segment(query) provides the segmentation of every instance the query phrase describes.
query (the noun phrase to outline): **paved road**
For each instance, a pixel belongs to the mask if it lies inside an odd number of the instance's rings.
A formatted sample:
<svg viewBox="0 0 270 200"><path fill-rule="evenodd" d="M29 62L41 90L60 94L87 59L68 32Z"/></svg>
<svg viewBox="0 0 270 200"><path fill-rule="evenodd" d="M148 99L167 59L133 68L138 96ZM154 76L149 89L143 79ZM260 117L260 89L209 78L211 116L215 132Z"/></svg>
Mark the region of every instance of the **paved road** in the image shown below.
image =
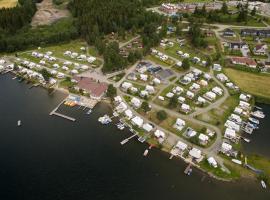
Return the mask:
<svg viewBox="0 0 270 200"><path fill-rule="evenodd" d="M189 116L194 117L201 114L205 113L215 108L217 108L221 106L226 100L230 95L226 87L217 79L216 78L214 75L213 71L211 68L210 74L211 74L214 81L223 89L224 93L222 97L218 100L210 104L208 107L204 108L199 108L194 112L189 115Z"/></svg>

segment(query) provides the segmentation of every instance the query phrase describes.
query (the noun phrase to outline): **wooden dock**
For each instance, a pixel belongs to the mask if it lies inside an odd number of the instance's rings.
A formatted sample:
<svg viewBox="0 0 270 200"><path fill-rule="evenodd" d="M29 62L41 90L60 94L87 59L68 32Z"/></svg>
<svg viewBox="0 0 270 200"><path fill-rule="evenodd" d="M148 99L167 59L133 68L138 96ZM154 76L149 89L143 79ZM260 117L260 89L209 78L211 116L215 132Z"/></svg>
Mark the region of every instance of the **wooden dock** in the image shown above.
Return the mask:
<svg viewBox="0 0 270 200"><path fill-rule="evenodd" d="M136 137L138 134L139 133L135 133L135 134L131 136L128 138L127 138L120 142L121 145L123 145L128 142L128 141L134 137Z"/></svg>
<svg viewBox="0 0 270 200"><path fill-rule="evenodd" d="M76 121L76 119L63 114L57 112L58 109L61 105L66 99L64 99L64 100L59 103L61 104L57 104L59 105L52 111L51 111L49 115L52 116L53 115L64 118L65 119L75 122L73 121Z"/></svg>
<svg viewBox="0 0 270 200"><path fill-rule="evenodd" d="M60 117L61 117L68 120L73 121L73 122L77 120L76 119L63 114L57 112L53 112L51 113L50 114L50 115L54 115Z"/></svg>
<svg viewBox="0 0 270 200"><path fill-rule="evenodd" d="M185 174L189 174L188 173L191 168L192 164L190 162L189 164L186 168L184 172Z"/></svg>

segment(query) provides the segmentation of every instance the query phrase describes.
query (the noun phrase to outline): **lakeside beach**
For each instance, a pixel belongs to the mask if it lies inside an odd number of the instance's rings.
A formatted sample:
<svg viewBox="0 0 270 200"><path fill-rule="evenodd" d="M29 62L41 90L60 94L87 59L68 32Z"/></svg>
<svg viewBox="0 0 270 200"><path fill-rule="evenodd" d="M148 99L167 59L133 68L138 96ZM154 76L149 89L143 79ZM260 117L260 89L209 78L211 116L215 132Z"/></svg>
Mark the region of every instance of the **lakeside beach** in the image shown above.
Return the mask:
<svg viewBox="0 0 270 200"><path fill-rule="evenodd" d="M88 116L81 110L74 108L61 107L61 112L66 113L78 119L74 124L60 118L50 117L48 113L64 97L58 93L48 97L48 91L38 88L28 90L28 85L12 80L10 75L3 75L1 79L1 93L5 98L1 99L1 118L4 130L1 134L1 141L3 150L1 155L2 159L7 161L1 171L5 172L6 179L2 180L1 186L9 176L16 171L18 176L14 184L5 184L5 199L49 199L59 197L70 199L75 196L84 199L91 197L95 199L134 199L135 193L139 194L142 200L155 196L159 199L163 197L176 198L180 196L188 198L198 198L207 199L215 193L227 199L269 199L269 190L263 191L258 182L252 182L243 180L229 183L220 182L205 176L196 170L193 176L189 177L185 176L183 172L186 165L178 159L169 160L168 155L156 149L152 150L147 158L143 157L143 152L146 147L135 140L131 140L126 146L121 146L120 141L130 135L129 131L121 132L111 125L103 126L97 123L97 118L105 113L110 112L110 108L103 104L98 104L92 115ZM23 122L23 126L18 129L15 122L20 118ZM14 100L12 109L7 107L10 103L10 99ZM48 181L52 184L45 190L45 185Z"/></svg>

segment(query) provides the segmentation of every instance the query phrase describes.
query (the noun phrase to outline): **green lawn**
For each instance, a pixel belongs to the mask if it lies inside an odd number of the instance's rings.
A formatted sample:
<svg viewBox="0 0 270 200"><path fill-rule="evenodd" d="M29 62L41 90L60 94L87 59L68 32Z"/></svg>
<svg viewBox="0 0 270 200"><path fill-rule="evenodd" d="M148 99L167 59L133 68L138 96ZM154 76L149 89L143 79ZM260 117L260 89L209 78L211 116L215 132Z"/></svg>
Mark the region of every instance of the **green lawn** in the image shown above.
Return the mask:
<svg viewBox="0 0 270 200"><path fill-rule="evenodd" d="M229 68L225 68L224 71L227 76L237 85L244 91L260 98L264 98L265 99L270 100L270 89L269 91L270 85L270 76L265 74L258 73L254 73L237 70Z"/></svg>
<svg viewBox="0 0 270 200"><path fill-rule="evenodd" d="M233 112L234 108L238 105L239 102L238 95L234 95L236 96L231 96L228 98L226 100L222 105L218 108L213 109L206 113L204 113L196 117L198 119L217 126L222 129L224 128L224 124L229 115Z"/></svg>

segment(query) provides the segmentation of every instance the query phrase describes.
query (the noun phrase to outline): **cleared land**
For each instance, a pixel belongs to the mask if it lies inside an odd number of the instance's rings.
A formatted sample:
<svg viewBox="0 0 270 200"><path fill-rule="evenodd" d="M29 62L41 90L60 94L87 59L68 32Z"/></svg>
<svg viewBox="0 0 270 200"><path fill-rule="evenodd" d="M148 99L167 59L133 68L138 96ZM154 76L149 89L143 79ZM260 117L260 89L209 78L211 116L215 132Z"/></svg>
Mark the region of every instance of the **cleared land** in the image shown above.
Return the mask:
<svg viewBox="0 0 270 200"><path fill-rule="evenodd" d="M70 16L69 15L69 11L66 9L57 9L53 3L52 0L43 0L42 2L37 4L37 7L38 9L32 20L32 21L31 25L35 27L35 26L44 25L48 25L62 18Z"/></svg>
<svg viewBox="0 0 270 200"><path fill-rule="evenodd" d="M229 78L244 91L251 94L261 98L264 98L270 100L270 89L269 91L270 85L270 76L261 74L258 74L247 72L242 71L229 68L225 68L227 69L224 69Z"/></svg>
<svg viewBox="0 0 270 200"><path fill-rule="evenodd" d="M15 7L17 5L18 1L19 0L0 0L0 8L8 8Z"/></svg>

